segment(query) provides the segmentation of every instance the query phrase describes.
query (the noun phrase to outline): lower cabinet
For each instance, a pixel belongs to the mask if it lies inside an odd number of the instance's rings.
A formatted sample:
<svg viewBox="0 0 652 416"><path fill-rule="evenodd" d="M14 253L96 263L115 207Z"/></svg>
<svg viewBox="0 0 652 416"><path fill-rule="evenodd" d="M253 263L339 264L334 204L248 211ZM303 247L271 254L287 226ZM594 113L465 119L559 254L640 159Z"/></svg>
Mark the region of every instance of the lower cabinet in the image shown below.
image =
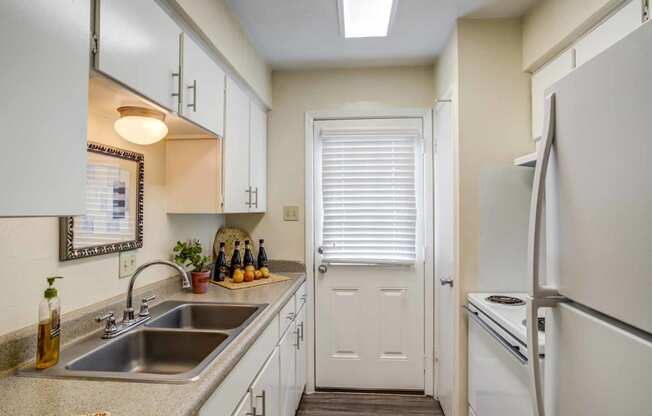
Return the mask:
<svg viewBox="0 0 652 416"><path fill-rule="evenodd" d="M279 347L276 347L267 362L254 381L250 390L252 403L252 414L256 416L278 416L280 413L280 370Z"/></svg>
<svg viewBox="0 0 652 416"><path fill-rule="evenodd" d="M281 367L280 376L281 404L281 416L287 416L295 414L297 401L296 394L296 356L298 341L298 337L296 327L296 322L292 322L290 326L282 337L279 345L280 355L280 363Z"/></svg>
<svg viewBox="0 0 652 416"><path fill-rule="evenodd" d="M199 412L199 416L294 416L306 384L306 368L305 307L302 302L296 302L295 297L302 297L305 290L303 285L274 318L263 332L202 407ZM288 326L284 323L289 315L291 320ZM300 305L297 313L295 305Z"/></svg>

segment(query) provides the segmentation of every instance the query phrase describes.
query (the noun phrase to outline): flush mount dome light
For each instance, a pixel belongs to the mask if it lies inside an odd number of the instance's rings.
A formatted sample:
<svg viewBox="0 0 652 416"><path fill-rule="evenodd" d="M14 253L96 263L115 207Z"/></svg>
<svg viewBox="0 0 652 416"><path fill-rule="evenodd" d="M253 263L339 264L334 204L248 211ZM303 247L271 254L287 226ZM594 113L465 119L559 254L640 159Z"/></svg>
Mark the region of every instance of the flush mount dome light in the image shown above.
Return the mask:
<svg viewBox="0 0 652 416"><path fill-rule="evenodd" d="M162 112L140 107L126 106L116 109L120 114L120 118L114 122L114 129L121 137L130 142L141 145L147 145L155 143L163 139L168 134L168 128L165 122L165 114Z"/></svg>
<svg viewBox="0 0 652 416"><path fill-rule="evenodd" d="M398 0L338 0L340 27L341 34L346 38L383 37L388 36Z"/></svg>

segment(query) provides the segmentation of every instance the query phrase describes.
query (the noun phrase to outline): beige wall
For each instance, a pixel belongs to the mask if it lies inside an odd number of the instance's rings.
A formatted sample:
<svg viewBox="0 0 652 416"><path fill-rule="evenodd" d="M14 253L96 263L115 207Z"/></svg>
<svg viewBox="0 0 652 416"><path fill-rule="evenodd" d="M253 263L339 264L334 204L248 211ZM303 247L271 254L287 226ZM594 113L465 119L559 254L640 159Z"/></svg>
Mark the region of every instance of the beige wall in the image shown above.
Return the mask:
<svg viewBox="0 0 652 416"><path fill-rule="evenodd" d="M266 106L271 107L272 102L271 79L271 70L257 52L240 25L238 20L229 9L224 0L175 0L203 32L240 76L245 80Z"/></svg>
<svg viewBox="0 0 652 416"><path fill-rule="evenodd" d="M227 215L228 225L241 227L251 232L254 239L265 238L270 258L304 261L304 168L305 115L306 111L354 109L403 108L430 108L433 104L434 95L432 66L362 69L340 69L305 71L290 71L274 72L272 79L274 108L269 114L268 159L268 212L264 215ZM282 216L283 205L296 205L300 207L300 222L284 222Z"/></svg>
<svg viewBox="0 0 652 416"><path fill-rule="evenodd" d="M454 138L457 142L458 208L458 283L456 287L459 304L465 304L467 292L490 291L526 291L526 258L528 217L532 175L531 169L513 167L513 158L532 151L533 145L529 139L530 123L530 76L522 71L521 19L462 19L436 64L434 81L438 97L453 86L454 124ZM467 328L460 312L456 317L456 356L455 365L457 373L455 402L456 414L465 415L467 411Z"/></svg>
<svg viewBox="0 0 652 416"><path fill-rule="evenodd" d="M612 10L624 1L622 0L540 0L534 8L527 13L523 20L523 69L532 72L560 52L583 33L596 24Z"/></svg>
<svg viewBox="0 0 652 416"><path fill-rule="evenodd" d="M46 286L45 277L49 275L61 275L65 278L57 283L62 301L63 312L68 312L126 292L128 279L118 279L119 258L117 254L113 254L66 262L58 262L59 238L58 218L17 219L0 219L0 270L2 315L0 319L0 335L37 323L38 306ZM163 258L168 260L174 243L177 239L200 238L210 251L214 234L223 222L223 217L216 215L166 215L165 210L165 142L149 146L137 146L124 141L113 132L113 119L91 112L89 116L89 139L99 142L144 153L145 157L144 247L136 251L138 264L149 260ZM157 266L143 273L137 282L139 286L172 276L174 272L164 267Z"/></svg>

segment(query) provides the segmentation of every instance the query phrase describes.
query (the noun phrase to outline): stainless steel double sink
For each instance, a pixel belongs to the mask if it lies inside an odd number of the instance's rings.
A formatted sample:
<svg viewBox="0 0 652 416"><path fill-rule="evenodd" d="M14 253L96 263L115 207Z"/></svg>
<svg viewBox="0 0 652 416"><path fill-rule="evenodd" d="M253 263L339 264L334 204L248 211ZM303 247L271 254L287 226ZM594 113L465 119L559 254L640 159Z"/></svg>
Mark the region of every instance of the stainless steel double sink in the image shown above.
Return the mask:
<svg viewBox="0 0 652 416"><path fill-rule="evenodd" d="M99 335L73 345L63 350L58 364L46 370L23 370L18 375L46 377L68 377L98 379L112 379L132 381L182 383L196 380L200 374L265 308L267 304L246 304L166 301L151 309L152 318L129 332L109 340L100 339Z"/></svg>

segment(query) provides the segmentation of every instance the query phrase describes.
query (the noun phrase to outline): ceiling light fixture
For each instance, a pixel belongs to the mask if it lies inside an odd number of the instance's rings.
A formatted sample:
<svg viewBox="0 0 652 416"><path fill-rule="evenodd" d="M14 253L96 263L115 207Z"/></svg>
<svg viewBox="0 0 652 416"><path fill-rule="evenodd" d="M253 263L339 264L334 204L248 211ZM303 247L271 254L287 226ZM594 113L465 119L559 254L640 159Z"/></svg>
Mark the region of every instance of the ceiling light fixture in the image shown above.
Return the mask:
<svg viewBox="0 0 652 416"><path fill-rule="evenodd" d="M130 142L141 145L147 145L155 143L163 139L168 134L168 128L165 122L165 114L162 112L141 107L126 106L116 109L120 114L120 118L114 122L114 128L118 135Z"/></svg>
<svg viewBox="0 0 652 416"><path fill-rule="evenodd" d="M395 12L398 0L338 0L340 28L341 34L346 38L383 37L388 36Z"/></svg>

